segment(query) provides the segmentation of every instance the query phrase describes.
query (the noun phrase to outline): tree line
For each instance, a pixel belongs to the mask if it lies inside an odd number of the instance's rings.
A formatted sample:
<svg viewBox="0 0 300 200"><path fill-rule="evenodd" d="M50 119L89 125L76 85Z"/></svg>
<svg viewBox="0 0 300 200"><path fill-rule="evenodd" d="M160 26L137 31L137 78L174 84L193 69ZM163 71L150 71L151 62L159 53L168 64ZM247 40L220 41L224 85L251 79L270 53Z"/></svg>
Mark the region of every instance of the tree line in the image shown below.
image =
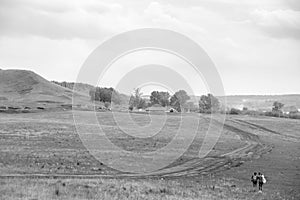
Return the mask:
<svg viewBox="0 0 300 200"><path fill-rule="evenodd" d="M197 106L193 102L189 101L191 99L185 90L177 90L172 96L169 92L163 91L152 91L149 100L144 98L140 88L136 88L132 94L129 99L129 110L138 109L144 109L150 107L154 105L158 105L164 107L171 107L180 112L187 110L204 113L209 113L218 112L220 107L220 103L218 99L211 94L201 96ZM104 87L97 87L92 89L89 93L91 100L103 102L103 103L112 102L115 104L120 104L124 103L124 99L126 101L123 94L121 94L112 87L108 88Z"/></svg>
<svg viewBox="0 0 300 200"><path fill-rule="evenodd" d="M154 105L159 105L163 107L171 106L179 112L181 112L183 108L186 104L187 102L190 98L185 90L181 90L177 91L174 95L170 95L168 92L162 91L152 91L150 97L150 102L146 103L146 100L143 98L139 88L135 89L135 90L133 95L131 95L129 103L129 109L132 110L135 108L140 109L146 109L144 108L150 107Z"/></svg>
<svg viewBox="0 0 300 200"><path fill-rule="evenodd" d="M113 88L97 87L90 90L89 94L91 98L91 100L95 101L104 102L105 107L109 108L111 101L115 104L129 104L128 106L129 110L138 109L144 109L152 106L157 105L164 107L171 107L179 112L190 111L194 112L207 113L215 113L219 112L229 114L261 115L279 117L300 118L300 114L298 111L294 111L287 114L282 111L284 104L277 101L273 102L272 110L267 112L258 111L254 110L248 110L247 106L241 110L236 108L232 108L228 110L222 110L219 100L212 94L202 95L198 101L198 105L195 105L193 101L188 101L192 98L190 97L185 90L180 90L176 92L172 95L168 92L164 91L152 91L149 100L144 98L140 88L136 88L133 93L129 98L125 95L120 93Z"/></svg>

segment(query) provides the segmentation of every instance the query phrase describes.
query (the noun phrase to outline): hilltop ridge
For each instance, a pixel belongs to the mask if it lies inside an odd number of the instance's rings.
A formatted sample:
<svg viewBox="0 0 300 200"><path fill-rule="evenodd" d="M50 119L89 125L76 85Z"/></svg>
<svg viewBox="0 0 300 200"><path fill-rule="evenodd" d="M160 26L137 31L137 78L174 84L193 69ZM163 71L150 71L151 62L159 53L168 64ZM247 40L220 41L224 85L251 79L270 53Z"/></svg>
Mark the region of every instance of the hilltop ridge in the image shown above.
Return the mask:
<svg viewBox="0 0 300 200"><path fill-rule="evenodd" d="M82 104L91 104L89 97L60 86L50 82L41 76L32 71L26 70L16 70L12 69L8 70L0 70L0 106L21 107L38 107L43 108L52 107L60 107L72 103L72 96L76 94Z"/></svg>

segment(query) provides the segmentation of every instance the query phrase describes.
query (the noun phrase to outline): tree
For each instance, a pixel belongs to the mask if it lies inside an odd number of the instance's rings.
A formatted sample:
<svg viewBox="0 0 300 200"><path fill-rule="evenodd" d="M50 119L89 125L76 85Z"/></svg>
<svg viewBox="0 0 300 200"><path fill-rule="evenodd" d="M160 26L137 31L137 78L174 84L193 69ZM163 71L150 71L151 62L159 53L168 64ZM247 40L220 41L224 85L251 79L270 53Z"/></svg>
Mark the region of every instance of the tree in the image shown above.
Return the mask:
<svg viewBox="0 0 300 200"><path fill-rule="evenodd" d="M105 103L106 102L112 102L116 104L120 104L121 102L121 98L119 93L111 87L109 88L105 88L97 87L90 90L89 93L91 100L96 101L100 101Z"/></svg>
<svg viewBox="0 0 300 200"><path fill-rule="evenodd" d="M273 104L272 111L277 112L281 112L281 111L284 106L284 104L277 101L276 100Z"/></svg>
<svg viewBox="0 0 300 200"><path fill-rule="evenodd" d="M185 104L190 98L187 94L185 90L180 90L178 91L171 97L170 102L171 106L172 106L179 112L183 111L182 110L182 108Z"/></svg>
<svg viewBox="0 0 300 200"><path fill-rule="evenodd" d="M159 104L159 92L157 91L152 91L150 97L150 101L152 105L157 104Z"/></svg>
<svg viewBox="0 0 300 200"><path fill-rule="evenodd" d="M220 105L220 103L218 99L211 94L208 94L209 99L210 97L211 103L211 112L215 112L219 111Z"/></svg>
<svg viewBox="0 0 300 200"><path fill-rule="evenodd" d="M283 103L276 101L273 103L272 112L271 111L270 115L276 117L281 117L282 113L282 109L284 105Z"/></svg>
<svg viewBox="0 0 300 200"><path fill-rule="evenodd" d="M136 88L134 91L134 106L137 107L138 106L140 101L141 101L142 91L141 93L140 88Z"/></svg>
<svg viewBox="0 0 300 200"><path fill-rule="evenodd" d="M129 107L130 107L134 108L135 104L134 106L135 101L135 97L132 95L131 94L129 101Z"/></svg>
<svg viewBox="0 0 300 200"><path fill-rule="evenodd" d="M164 92L163 91L159 92L159 104L163 106L164 107L169 105L170 104L169 97L170 99L170 94L168 92Z"/></svg>
<svg viewBox="0 0 300 200"><path fill-rule="evenodd" d="M192 101L188 102L184 105L184 108L191 112L191 111L194 112L198 109L195 105L194 102L190 102Z"/></svg>
<svg viewBox="0 0 300 200"><path fill-rule="evenodd" d="M181 106L177 96L173 95L170 100L170 105L179 112L181 112Z"/></svg>
<svg viewBox="0 0 300 200"><path fill-rule="evenodd" d="M145 99L141 98L140 99L136 107L138 108L136 109L143 109L147 107L147 103L146 103Z"/></svg>
<svg viewBox="0 0 300 200"><path fill-rule="evenodd" d="M111 98L111 103L112 101L115 105L116 104L120 105L122 102L122 98L120 94L120 93L115 90L113 90Z"/></svg>
<svg viewBox="0 0 300 200"><path fill-rule="evenodd" d="M105 102L111 102L112 94L112 92L115 90L112 88L101 88L99 89L100 97L100 101Z"/></svg>
<svg viewBox="0 0 300 200"><path fill-rule="evenodd" d="M203 113L213 113L218 111L220 107L220 104L218 99L211 94L206 95L202 95L200 98L199 103L199 111Z"/></svg>
<svg viewBox="0 0 300 200"><path fill-rule="evenodd" d="M145 100L145 99L142 98L142 94L140 90L140 88L136 88L133 95L131 95L129 102L129 109L132 110L133 110L134 107L138 108L136 109L146 108L147 104Z"/></svg>
<svg viewBox="0 0 300 200"><path fill-rule="evenodd" d="M89 91L89 95L91 100L92 101L96 100L95 95L96 97L96 89L92 89Z"/></svg>
<svg viewBox="0 0 300 200"><path fill-rule="evenodd" d="M150 99L151 105L158 104L159 104L164 107L169 105L170 103L169 98L170 100L170 94L167 92L159 91L161 92L157 91L153 91L151 94Z"/></svg>

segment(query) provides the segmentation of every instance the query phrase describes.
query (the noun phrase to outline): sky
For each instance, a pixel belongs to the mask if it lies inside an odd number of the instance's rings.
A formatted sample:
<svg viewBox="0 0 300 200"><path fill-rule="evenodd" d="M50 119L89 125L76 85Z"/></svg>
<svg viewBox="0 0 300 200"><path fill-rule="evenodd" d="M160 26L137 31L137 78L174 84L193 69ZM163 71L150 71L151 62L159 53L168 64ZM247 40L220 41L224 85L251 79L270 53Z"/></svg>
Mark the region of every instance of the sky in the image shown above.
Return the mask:
<svg viewBox="0 0 300 200"><path fill-rule="evenodd" d="M162 0L158 1L144 0L73 0L67 1L53 0L49 1L39 0L0 0L0 69L26 69L34 71L49 80L66 81L75 81L83 64L94 49L113 36L130 30L142 28L162 28L175 31L185 35L201 46L209 56L215 65L223 83L225 94L229 95L250 94L291 94L300 93L299 79L300 75L300 0L294 0ZM205 77L200 80L193 79L193 71L187 70L177 66L177 72L186 76L196 95L208 92L205 86ZM125 72L119 72L117 64L115 70L105 77L102 83L106 86L115 86L117 80L121 79ZM156 65L164 61L157 59L152 63L151 56L146 59L142 59L142 55L138 53L130 59L138 58L144 61L143 65L151 64ZM126 72L135 70L128 65ZM174 56L171 60L175 61Z"/></svg>

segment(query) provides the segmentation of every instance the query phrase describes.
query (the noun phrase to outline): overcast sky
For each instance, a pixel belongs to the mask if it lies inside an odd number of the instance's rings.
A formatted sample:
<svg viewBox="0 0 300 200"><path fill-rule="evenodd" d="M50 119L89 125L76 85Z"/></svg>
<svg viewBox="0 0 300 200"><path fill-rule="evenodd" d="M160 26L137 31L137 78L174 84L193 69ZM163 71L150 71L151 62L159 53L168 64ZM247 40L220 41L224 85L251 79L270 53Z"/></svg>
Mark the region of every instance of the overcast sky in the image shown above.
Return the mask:
<svg viewBox="0 0 300 200"><path fill-rule="evenodd" d="M163 0L159 1L141 0L81 0L72 0L68 1L54 0L49 1L37 0L0 0L0 69L29 69L41 75L49 80L68 81L75 81L80 67L91 52L106 39L116 34L133 29L149 27L165 28L179 32L188 36L202 46L215 63L223 82L226 94L267 94L300 93L300 0L294 0Z"/></svg>

